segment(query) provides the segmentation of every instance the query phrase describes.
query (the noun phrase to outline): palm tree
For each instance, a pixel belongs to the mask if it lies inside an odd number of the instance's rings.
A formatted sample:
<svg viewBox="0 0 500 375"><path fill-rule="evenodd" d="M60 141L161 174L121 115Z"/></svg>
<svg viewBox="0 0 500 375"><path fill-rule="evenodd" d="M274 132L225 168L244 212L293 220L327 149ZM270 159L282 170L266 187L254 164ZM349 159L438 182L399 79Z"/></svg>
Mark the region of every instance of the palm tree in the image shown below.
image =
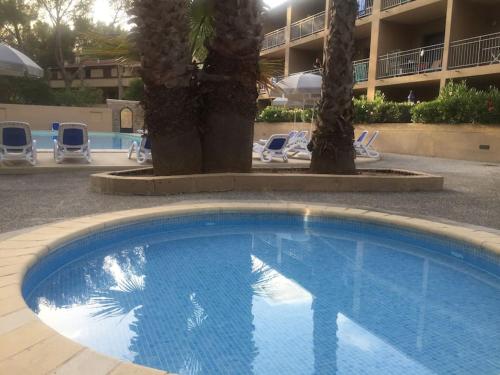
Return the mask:
<svg viewBox="0 0 500 375"><path fill-rule="evenodd" d="M332 173L353 174L356 170L354 161L355 157L355 151L353 147L354 138L353 117L353 66L352 62L354 51L354 31L358 5L356 0L334 0L330 12L330 24L325 51L325 59L323 77L322 95L320 100L316 131L314 132L312 142L312 152L311 171L315 173L328 174Z"/></svg>
<svg viewBox="0 0 500 375"><path fill-rule="evenodd" d="M262 18L263 6L261 0L220 1L211 0L213 15L214 35L208 46L208 54L203 67L202 83L203 99L203 120L202 132L203 168L204 172L245 172L250 171L252 164L253 127L256 113L257 81L259 74L259 59L262 37Z"/></svg>
<svg viewBox="0 0 500 375"><path fill-rule="evenodd" d="M142 66L141 74L145 87L144 103L145 123L152 141L153 162L155 175L194 174L202 171L202 156L198 125L197 104L198 100L197 89L193 82L196 68L191 59L190 42L189 5L186 0L157 1L153 0L135 0L131 12L134 17L133 21L136 25L134 35L137 48L141 57Z"/></svg>

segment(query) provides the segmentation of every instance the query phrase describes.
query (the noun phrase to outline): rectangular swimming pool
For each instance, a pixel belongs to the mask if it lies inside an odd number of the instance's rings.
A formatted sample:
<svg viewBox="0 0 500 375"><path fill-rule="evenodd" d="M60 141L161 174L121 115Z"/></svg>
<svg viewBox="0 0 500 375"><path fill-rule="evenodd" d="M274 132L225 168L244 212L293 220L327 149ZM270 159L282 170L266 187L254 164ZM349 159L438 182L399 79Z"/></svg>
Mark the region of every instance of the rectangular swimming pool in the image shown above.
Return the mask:
<svg viewBox="0 0 500 375"><path fill-rule="evenodd" d="M91 149L96 150L124 150L128 149L133 141L140 141L140 135L136 134L115 133L97 132L89 132L89 136L91 143ZM37 149L53 149L53 140L57 138L57 132L45 131L33 131L32 134L37 143Z"/></svg>

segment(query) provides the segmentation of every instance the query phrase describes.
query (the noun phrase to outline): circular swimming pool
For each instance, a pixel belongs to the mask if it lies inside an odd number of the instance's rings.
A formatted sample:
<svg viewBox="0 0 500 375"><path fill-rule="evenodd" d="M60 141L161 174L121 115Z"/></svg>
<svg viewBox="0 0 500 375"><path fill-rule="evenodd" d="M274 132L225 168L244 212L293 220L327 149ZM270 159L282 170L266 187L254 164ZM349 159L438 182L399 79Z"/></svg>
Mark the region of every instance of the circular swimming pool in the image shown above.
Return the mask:
<svg viewBox="0 0 500 375"><path fill-rule="evenodd" d="M64 335L99 352L124 360L181 374L498 374L500 369L500 258L465 244L408 230L353 220L285 214L235 212L168 217L119 226L83 237L66 244L34 266L24 278L23 294L28 304L42 321Z"/></svg>

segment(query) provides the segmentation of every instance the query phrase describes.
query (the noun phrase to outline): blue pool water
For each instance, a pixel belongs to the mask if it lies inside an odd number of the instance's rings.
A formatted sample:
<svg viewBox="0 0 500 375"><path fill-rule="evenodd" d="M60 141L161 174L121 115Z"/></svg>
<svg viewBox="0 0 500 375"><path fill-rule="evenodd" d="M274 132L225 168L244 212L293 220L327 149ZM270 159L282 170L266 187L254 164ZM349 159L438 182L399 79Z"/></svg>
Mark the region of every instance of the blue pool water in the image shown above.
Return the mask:
<svg viewBox="0 0 500 375"><path fill-rule="evenodd" d="M29 305L44 322L69 338L103 353L140 364L182 374L374 374L378 375L427 374L500 374L500 259L462 244L413 232L353 221L277 214L224 213L160 219L114 228L68 243L30 270L23 285L23 293Z"/></svg>
<svg viewBox="0 0 500 375"><path fill-rule="evenodd" d="M133 134L116 133L96 132L89 132L89 138L91 142L91 149L95 150L99 149L110 150L128 149L134 140L140 141L140 136ZM43 131L33 131L32 134L33 138L37 141L37 149L53 149L53 140L57 138L57 132Z"/></svg>

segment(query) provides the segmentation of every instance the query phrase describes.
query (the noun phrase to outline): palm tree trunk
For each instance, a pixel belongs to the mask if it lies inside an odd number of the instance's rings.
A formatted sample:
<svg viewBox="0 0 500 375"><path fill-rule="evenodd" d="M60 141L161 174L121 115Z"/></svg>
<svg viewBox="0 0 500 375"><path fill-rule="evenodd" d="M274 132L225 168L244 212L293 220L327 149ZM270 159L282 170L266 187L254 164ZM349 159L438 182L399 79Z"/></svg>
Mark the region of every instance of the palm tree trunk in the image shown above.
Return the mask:
<svg viewBox="0 0 500 375"><path fill-rule="evenodd" d="M335 173L352 174L356 171L354 160L355 159L353 117L353 73L354 37L355 23L358 5L356 0L334 0L330 12L330 24L325 51L325 58L323 78L322 96L320 102L317 124L317 130L313 133L311 172L325 174Z"/></svg>
<svg viewBox="0 0 500 375"><path fill-rule="evenodd" d="M197 106L198 98L195 90L192 86L194 70L191 61L189 34L188 2L184 0L159 1L155 0L135 0L132 13L135 17L136 29L136 41L141 57L142 66L141 73L145 86L144 106L145 114L145 125L152 142L153 166L155 175L175 175L200 173L202 169L202 156L198 125Z"/></svg>
<svg viewBox="0 0 500 375"><path fill-rule="evenodd" d="M203 166L204 172L247 172L251 170L252 160L253 129L256 111L258 63L262 37L262 0L251 0L227 1L211 0L213 8L215 36L208 47L208 55L204 65L203 78L204 107L202 131Z"/></svg>

